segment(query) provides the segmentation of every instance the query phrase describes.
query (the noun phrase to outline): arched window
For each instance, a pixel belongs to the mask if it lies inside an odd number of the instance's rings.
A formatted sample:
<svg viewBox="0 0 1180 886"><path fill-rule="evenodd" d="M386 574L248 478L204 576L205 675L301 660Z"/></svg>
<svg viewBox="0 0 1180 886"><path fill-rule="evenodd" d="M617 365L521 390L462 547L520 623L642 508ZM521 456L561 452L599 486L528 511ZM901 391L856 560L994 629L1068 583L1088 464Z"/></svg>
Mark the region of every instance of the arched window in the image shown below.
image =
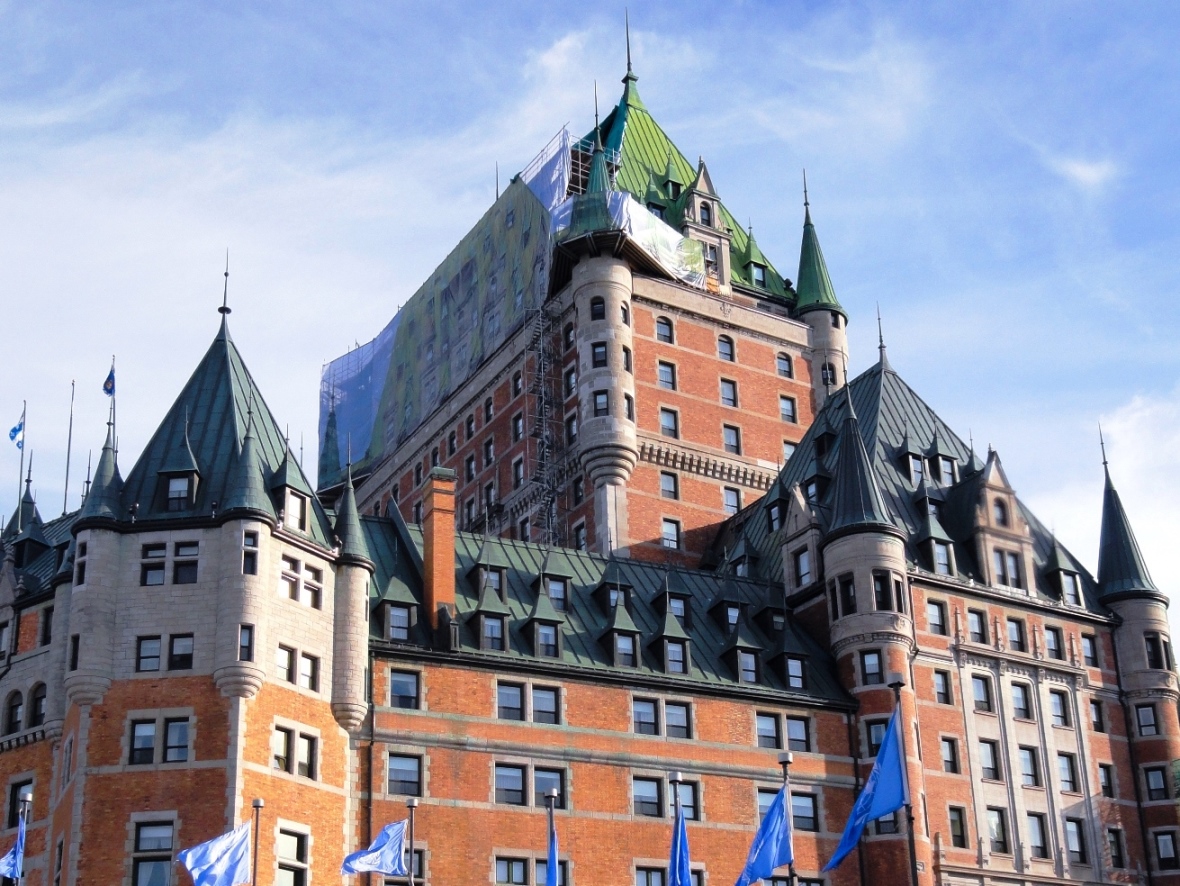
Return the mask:
<svg viewBox="0 0 1180 886"><path fill-rule="evenodd" d="M605 320L605 300L599 296L591 300L590 307L590 319L593 321Z"/></svg>
<svg viewBox="0 0 1180 886"><path fill-rule="evenodd" d="M21 730L24 711L24 702L22 693L18 692L13 693L9 698L6 709L5 728L5 734L11 734Z"/></svg>
<svg viewBox="0 0 1180 886"><path fill-rule="evenodd" d="M628 326L630 325L629 305L625 302L621 304L620 312L621 310L621 318L623 325Z"/></svg>
<svg viewBox="0 0 1180 886"><path fill-rule="evenodd" d="M700 222L702 226L708 227L712 227L712 205L707 201L702 201L700 205Z"/></svg>
<svg viewBox="0 0 1180 886"><path fill-rule="evenodd" d="M793 377L793 368L791 359L788 354L780 352L777 356L776 361L778 374L783 377L789 378Z"/></svg>
<svg viewBox="0 0 1180 886"><path fill-rule="evenodd" d="M993 507L994 520L997 526L1006 527L1009 525L1008 512L1006 505L1001 499L995 499Z"/></svg>
<svg viewBox="0 0 1180 886"><path fill-rule="evenodd" d="M656 337L658 341L666 343L674 343L674 334L672 321L665 317L659 317L656 321Z"/></svg>
<svg viewBox="0 0 1180 886"><path fill-rule="evenodd" d="M718 338L718 355L720 359L730 362L734 362L735 358L734 342L730 337L723 335Z"/></svg>
<svg viewBox="0 0 1180 886"><path fill-rule="evenodd" d="M46 702L47 690L45 684L39 684L33 688L30 698L30 705L29 720L28 724L30 728L40 726L44 724L46 712Z"/></svg>

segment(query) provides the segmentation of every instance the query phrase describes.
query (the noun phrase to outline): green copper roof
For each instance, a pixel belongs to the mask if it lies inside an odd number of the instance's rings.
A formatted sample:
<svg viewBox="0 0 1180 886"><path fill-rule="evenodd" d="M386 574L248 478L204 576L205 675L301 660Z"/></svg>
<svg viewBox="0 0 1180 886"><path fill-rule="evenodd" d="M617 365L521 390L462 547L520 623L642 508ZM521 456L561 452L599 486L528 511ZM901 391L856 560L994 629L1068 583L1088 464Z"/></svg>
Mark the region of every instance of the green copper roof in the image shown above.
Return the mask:
<svg viewBox="0 0 1180 886"><path fill-rule="evenodd" d="M252 427L250 427L242 444L241 450L234 463L231 481L228 485L226 498L220 511L224 514L240 511L252 512L274 520L276 516L274 505L267 491L256 439Z"/></svg>
<svg viewBox="0 0 1180 886"><path fill-rule="evenodd" d="M320 487L325 487L336 481L342 471L339 446L337 415L333 404L328 414L322 447L319 458L317 480Z"/></svg>
<svg viewBox="0 0 1180 886"><path fill-rule="evenodd" d="M339 544L341 557L367 564L371 562L371 557L364 534L361 529L351 472L351 465L346 470L346 479L343 491L336 505L336 517L334 532Z"/></svg>
<svg viewBox="0 0 1180 886"><path fill-rule="evenodd" d="M272 478L287 458L288 450L284 436L228 332L225 316L211 345L167 413L128 476L121 497L122 515L135 505L138 522L183 520L197 516L208 516L232 497L237 476L233 468L246 433L248 414L252 413L258 461L263 472ZM193 457L201 472L192 508L169 512L160 473L171 463L178 448L185 445L186 437ZM310 486L296 462L288 460L289 485L309 495L308 537L329 549L329 524L319 501L310 494ZM100 487L97 475L94 488Z"/></svg>
<svg viewBox="0 0 1180 886"><path fill-rule="evenodd" d="M1099 552L1098 581L1103 597L1119 594L1139 592L1160 593L1151 578L1120 498L1114 487L1107 468L1105 475L1105 482Z"/></svg>
<svg viewBox="0 0 1180 886"><path fill-rule="evenodd" d="M805 218L796 290L797 296L795 306L796 315L815 310L835 311L847 317L836 297L810 214L809 207L805 205Z"/></svg>
<svg viewBox="0 0 1180 886"><path fill-rule="evenodd" d="M639 96L634 74L624 81L625 87L620 102L601 123L600 130L607 155L619 157L619 166L615 176L615 188L630 192L637 201L645 202L653 175L661 185L671 180L682 186L697 179L698 170L675 145L651 115ZM748 270L741 260L747 249L748 234L719 199L716 226L731 231L731 271L734 283L755 290ZM766 289L757 289L790 301L793 296L782 276L770 261L766 261ZM668 212L665 218L675 227L682 221L679 212ZM592 130L584 139L592 143L595 135Z"/></svg>
<svg viewBox="0 0 1180 886"><path fill-rule="evenodd" d="M534 604L528 618L528 622L539 622L547 624L561 624L565 619L555 608L546 588L540 587Z"/></svg>
<svg viewBox="0 0 1180 886"><path fill-rule="evenodd" d="M83 520L92 518L112 520L117 520L127 516L121 504L121 497L124 484L119 472L115 450L113 424L108 422L106 439L93 475L91 484L82 506L79 518Z"/></svg>
<svg viewBox="0 0 1180 886"><path fill-rule="evenodd" d="M31 477L25 481L25 489L20 501L19 510L14 512L0 538L8 538L15 535L19 532L18 525L22 528L35 520L39 521L40 517L31 490Z"/></svg>
<svg viewBox="0 0 1180 886"><path fill-rule="evenodd" d="M895 529L880 493L874 473L861 436L858 423L849 392L846 397L849 407L843 430L841 446L835 469L835 488L832 500L832 515L828 530L829 534L850 531L856 528L877 528L886 527L891 531Z"/></svg>

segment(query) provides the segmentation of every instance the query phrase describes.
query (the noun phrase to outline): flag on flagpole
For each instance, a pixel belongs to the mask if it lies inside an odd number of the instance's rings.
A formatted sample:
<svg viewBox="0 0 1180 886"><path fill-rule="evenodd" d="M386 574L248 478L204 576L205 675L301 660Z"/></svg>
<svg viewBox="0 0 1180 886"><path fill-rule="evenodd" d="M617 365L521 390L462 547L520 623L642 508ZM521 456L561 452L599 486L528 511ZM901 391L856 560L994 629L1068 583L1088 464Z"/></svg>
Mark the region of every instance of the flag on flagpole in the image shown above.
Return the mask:
<svg viewBox="0 0 1180 886"><path fill-rule="evenodd" d="M102 386L103 391L107 396L114 397L116 389L114 361L113 361L109 372Z"/></svg>
<svg viewBox="0 0 1180 886"><path fill-rule="evenodd" d="M14 846L0 860L0 875L19 882L22 873L26 833L25 815L20 815L19 820L17 837Z"/></svg>
<svg viewBox="0 0 1180 886"><path fill-rule="evenodd" d="M877 819L895 812L909 802L905 763L900 733L901 725L899 714L901 708L896 708L890 720L879 748L874 766L851 812L840 842L831 859L822 870L826 872L836 867L856 845L867 822Z"/></svg>
<svg viewBox="0 0 1180 886"><path fill-rule="evenodd" d="M395 876L404 876L408 874L405 858L405 841L408 819L386 825L379 833L368 849L362 850L345 857L341 870L341 874L356 874L366 872L372 872Z"/></svg>
<svg viewBox="0 0 1180 886"><path fill-rule="evenodd" d="M9 432L10 441L13 441L19 450L23 450L24 442L25 416L25 411L23 411L19 421Z"/></svg>
<svg viewBox="0 0 1180 886"><path fill-rule="evenodd" d="M250 863L250 821L246 821L233 830L204 843L178 853L177 859L189 872L192 877L194 886L249 886L251 878Z"/></svg>
<svg viewBox="0 0 1180 886"><path fill-rule="evenodd" d="M671 845L668 886L692 886L690 855L683 807L678 803Z"/></svg>
<svg viewBox="0 0 1180 886"><path fill-rule="evenodd" d="M545 882L544 886L559 886L559 849L554 817L551 811L548 819L550 824L549 833Z"/></svg>
<svg viewBox="0 0 1180 886"><path fill-rule="evenodd" d="M794 863L791 811L788 807L788 790L785 784L774 798L752 842L745 866L734 886L746 886L759 880L771 878L776 869Z"/></svg>

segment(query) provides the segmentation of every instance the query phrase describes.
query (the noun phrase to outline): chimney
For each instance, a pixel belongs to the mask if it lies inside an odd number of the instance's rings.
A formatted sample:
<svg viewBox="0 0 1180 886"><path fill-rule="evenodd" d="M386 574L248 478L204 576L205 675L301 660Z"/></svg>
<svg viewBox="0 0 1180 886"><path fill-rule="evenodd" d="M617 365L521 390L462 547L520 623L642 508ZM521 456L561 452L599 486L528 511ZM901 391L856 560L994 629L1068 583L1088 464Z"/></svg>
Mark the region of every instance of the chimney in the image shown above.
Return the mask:
<svg viewBox="0 0 1180 886"><path fill-rule="evenodd" d="M455 613L455 505L456 473L450 469L435 466L430 472L423 502L424 582L424 601L432 631L437 631L440 624L440 609L446 607L448 614L442 624L449 624Z"/></svg>

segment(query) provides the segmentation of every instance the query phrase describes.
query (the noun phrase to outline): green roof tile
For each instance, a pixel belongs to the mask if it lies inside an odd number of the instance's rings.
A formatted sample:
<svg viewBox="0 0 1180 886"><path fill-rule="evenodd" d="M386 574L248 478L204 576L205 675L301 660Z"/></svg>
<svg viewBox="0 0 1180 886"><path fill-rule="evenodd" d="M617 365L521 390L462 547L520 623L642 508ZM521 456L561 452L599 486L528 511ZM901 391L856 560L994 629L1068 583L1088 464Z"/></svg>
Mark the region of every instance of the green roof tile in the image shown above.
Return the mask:
<svg viewBox="0 0 1180 886"><path fill-rule="evenodd" d="M796 288L795 314L802 314L815 310L823 310L834 311L847 316L836 297L810 214L809 207L805 204L805 218Z"/></svg>

